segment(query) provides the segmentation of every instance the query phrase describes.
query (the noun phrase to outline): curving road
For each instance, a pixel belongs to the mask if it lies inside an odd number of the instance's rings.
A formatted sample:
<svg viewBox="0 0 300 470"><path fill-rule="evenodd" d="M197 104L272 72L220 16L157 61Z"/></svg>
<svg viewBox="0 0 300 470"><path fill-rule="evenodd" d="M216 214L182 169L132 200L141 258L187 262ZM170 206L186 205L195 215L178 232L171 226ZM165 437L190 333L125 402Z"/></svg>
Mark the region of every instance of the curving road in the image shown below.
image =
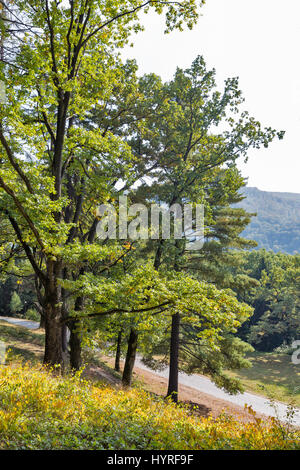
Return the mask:
<svg viewBox="0 0 300 470"><path fill-rule="evenodd" d="M188 375L181 372L179 375L179 383L190 387L215 397L243 407L247 404L249 407L250 405L254 411L270 416L275 417L284 422L288 420L289 407L285 404L277 401L271 404L269 400L265 397L246 392L235 395L232 395L219 388L208 378L197 374ZM0 320L4 320L4 321L31 329L36 329L40 326L38 322L16 318L0 316ZM162 377L167 378L168 376L168 368L161 371L154 371L145 365L140 358L137 358L135 363L137 367L148 371ZM300 426L300 409L296 409L293 416L289 421L296 426Z"/></svg>
<svg viewBox="0 0 300 470"><path fill-rule="evenodd" d="M6 321L6 322L20 326L25 327L29 329L38 329L39 327L39 323L35 321L28 320L24 320L19 318L9 317L0 316L0 320Z"/></svg>
<svg viewBox="0 0 300 470"><path fill-rule="evenodd" d="M251 406L254 411L264 414L268 416L275 417L284 422L289 421L288 417L289 409L286 404L277 401L271 404L269 400L265 397L246 392L235 395L232 395L219 388L209 379L207 377L196 374L188 375L181 372L179 374L179 383L218 398L243 407L246 405ZM161 371L154 371L145 365L138 357L136 361L136 366L144 370L154 373L159 376L166 378L168 377L168 368ZM290 422L296 426L300 426L300 409L296 409Z"/></svg>

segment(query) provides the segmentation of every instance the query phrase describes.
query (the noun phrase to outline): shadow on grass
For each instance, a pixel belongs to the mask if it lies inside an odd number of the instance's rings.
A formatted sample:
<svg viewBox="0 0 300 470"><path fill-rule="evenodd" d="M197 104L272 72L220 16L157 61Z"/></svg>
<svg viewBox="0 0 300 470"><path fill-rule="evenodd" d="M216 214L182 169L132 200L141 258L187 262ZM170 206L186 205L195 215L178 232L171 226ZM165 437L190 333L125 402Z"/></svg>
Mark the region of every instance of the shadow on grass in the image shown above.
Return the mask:
<svg viewBox="0 0 300 470"><path fill-rule="evenodd" d="M42 331L37 332L33 332L29 330L24 327L12 325L8 325L3 322L0 322L0 337L3 341L8 340L12 340L14 339L21 342L26 343L31 343L36 345L43 346L45 341L44 338L44 332Z"/></svg>
<svg viewBox="0 0 300 470"><path fill-rule="evenodd" d="M39 362L42 357L42 355L30 350L11 345L8 345L8 350L9 350L6 361L9 365L9 363L15 361L16 359L20 359L25 362L29 361L33 363Z"/></svg>
<svg viewBox="0 0 300 470"><path fill-rule="evenodd" d="M264 386L271 386L275 392L276 387L284 388L288 394L294 395L296 394L300 394L300 365L296 365L292 363L290 355L284 354L262 353L256 352L247 358L251 360L252 368L240 370L238 376L243 379L258 383L259 382Z"/></svg>

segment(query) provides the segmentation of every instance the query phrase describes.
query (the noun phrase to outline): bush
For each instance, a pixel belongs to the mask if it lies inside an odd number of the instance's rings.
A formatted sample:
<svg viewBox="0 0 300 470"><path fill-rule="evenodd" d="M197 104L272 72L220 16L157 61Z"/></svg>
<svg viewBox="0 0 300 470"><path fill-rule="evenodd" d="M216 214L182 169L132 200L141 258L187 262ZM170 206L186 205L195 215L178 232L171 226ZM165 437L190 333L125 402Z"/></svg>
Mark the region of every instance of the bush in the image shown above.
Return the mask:
<svg viewBox="0 0 300 470"><path fill-rule="evenodd" d="M14 291L11 298L10 305L10 310L13 315L15 315L21 311L22 309L22 302L17 292Z"/></svg>
<svg viewBox="0 0 300 470"><path fill-rule="evenodd" d="M26 311L25 317L26 319L34 321L39 322L41 317L39 313L34 309L31 308Z"/></svg>

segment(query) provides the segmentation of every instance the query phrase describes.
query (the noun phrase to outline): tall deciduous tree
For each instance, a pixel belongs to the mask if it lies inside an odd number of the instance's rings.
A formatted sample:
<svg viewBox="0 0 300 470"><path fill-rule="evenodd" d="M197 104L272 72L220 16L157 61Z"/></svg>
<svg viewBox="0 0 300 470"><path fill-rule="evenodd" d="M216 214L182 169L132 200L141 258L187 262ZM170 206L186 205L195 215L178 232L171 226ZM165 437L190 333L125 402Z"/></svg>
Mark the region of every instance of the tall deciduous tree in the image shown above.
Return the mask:
<svg viewBox="0 0 300 470"><path fill-rule="evenodd" d="M85 271L87 246L94 243L97 220L88 216L98 204L107 200L116 181L127 175L131 160L131 151L126 143L107 129L86 129L85 122L95 109L105 107L114 87L120 81L119 62L116 51L126 43L131 33L140 29L138 13L152 8L159 13L166 11L166 29L181 28L185 22L191 28L197 18L197 6L195 0L171 2L131 0L122 2L99 0L70 0L66 2L46 0L15 0L12 5L4 3L9 15L1 18L1 26L5 28L4 56L0 79L6 82L7 104L1 106L0 119L1 166L0 171L1 211L10 223L36 275L39 300L44 311L46 340L44 363L53 364L64 364L65 328L69 313L68 297L60 282L77 276L74 263ZM101 260L108 267L111 254L107 251ZM80 311L83 303L78 297L76 310ZM101 257L98 249L94 251L94 261Z"/></svg>

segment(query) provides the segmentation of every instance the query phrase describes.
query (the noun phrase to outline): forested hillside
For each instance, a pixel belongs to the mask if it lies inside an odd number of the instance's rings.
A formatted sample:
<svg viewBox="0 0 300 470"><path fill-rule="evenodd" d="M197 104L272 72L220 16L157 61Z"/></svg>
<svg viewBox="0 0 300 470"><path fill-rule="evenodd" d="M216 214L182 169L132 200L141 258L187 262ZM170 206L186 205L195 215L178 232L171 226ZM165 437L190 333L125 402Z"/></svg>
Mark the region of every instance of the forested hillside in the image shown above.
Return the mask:
<svg viewBox="0 0 300 470"><path fill-rule="evenodd" d="M262 191L254 187L246 187L243 191L246 198L237 205L249 212L257 213L257 216L252 218L251 222L245 230L243 234L246 238L250 238L256 240L259 248L264 248L269 250L286 252L290 254L299 253L300 247L300 194Z"/></svg>

